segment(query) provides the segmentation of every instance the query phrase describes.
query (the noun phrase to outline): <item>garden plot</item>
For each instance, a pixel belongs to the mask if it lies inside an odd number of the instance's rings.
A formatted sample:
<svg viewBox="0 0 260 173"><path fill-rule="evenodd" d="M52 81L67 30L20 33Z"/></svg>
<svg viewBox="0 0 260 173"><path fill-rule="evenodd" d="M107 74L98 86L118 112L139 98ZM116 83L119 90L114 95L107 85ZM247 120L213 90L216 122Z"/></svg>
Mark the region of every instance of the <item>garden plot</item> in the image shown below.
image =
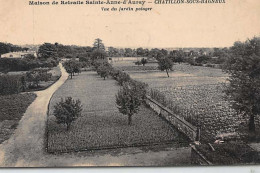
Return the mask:
<svg viewBox="0 0 260 173"><path fill-rule="evenodd" d="M112 148L117 147L139 146L162 143L171 143L180 146L184 146L188 144L188 139L162 119L151 110L145 106L141 106L139 113L133 116L132 125L128 126L127 116L120 114L116 106L115 95L119 88L115 80L110 79L104 80L97 75L96 72L84 72L72 79L68 79L65 83L51 98L47 129L48 133L47 138L48 152L59 152L78 151L92 149ZM77 119L71 126L69 131L66 131L66 126L56 123L56 119L53 115L53 110L55 103L59 102L61 98L69 97L70 96L74 99L80 99L83 106L82 116Z"/></svg>
<svg viewBox="0 0 260 173"><path fill-rule="evenodd" d="M241 125L245 125L245 120L242 116L237 114L230 106L230 102L225 101L223 92L224 86L227 82L228 75L221 71L223 70L206 67L196 66L192 66L184 64L175 64L173 67L174 71L170 72L170 77L168 78L165 72L148 72L150 71L140 73L128 71L128 72L132 78L147 83L150 88L157 90L165 96L171 103L168 107L173 110L188 121L195 125L199 121L202 127L202 134L205 138L207 140L212 142L216 135L224 133L235 132Z"/></svg>
<svg viewBox="0 0 260 173"><path fill-rule="evenodd" d="M23 94L17 94L2 96L0 96L0 105L1 103L0 110L0 143L1 143L6 140L11 136L19 122L27 108L34 100L36 97L36 95L32 93L25 93Z"/></svg>

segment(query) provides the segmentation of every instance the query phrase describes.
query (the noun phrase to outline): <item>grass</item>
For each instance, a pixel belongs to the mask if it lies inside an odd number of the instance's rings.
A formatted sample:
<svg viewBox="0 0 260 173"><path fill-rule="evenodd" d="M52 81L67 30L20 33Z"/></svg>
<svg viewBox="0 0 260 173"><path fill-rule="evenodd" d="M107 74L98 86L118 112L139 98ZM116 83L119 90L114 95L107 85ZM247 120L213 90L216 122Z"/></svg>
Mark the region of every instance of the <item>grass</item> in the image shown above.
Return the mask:
<svg viewBox="0 0 260 173"><path fill-rule="evenodd" d="M25 93L23 94L17 94L4 96L0 96L0 101L1 105L0 110L0 143L1 143L9 138L12 134L19 122L27 108L34 100L36 97L36 95L32 93Z"/></svg>
<svg viewBox="0 0 260 173"><path fill-rule="evenodd" d="M158 68L158 67L157 63L148 63L144 65L146 66L140 65L139 66L134 64L134 62L130 61L115 61L117 62L113 62L112 64L115 68L120 70L123 71L137 72L146 71L159 71Z"/></svg>
<svg viewBox="0 0 260 173"><path fill-rule="evenodd" d="M89 149L97 149L121 147L149 145L153 143L167 143L169 142L178 145L188 145L188 139L162 119L151 110L145 106L141 106L139 113L133 116L133 123L130 127L127 123L127 117L118 112L115 101L115 95L119 88L114 80L110 79L104 80L99 77L95 72L83 72L83 73L66 82L54 95L50 103L50 110L49 112L47 130L48 130L47 143L49 152L58 152L79 151ZM52 113L53 111L53 106L61 99L70 96L74 99L80 99L83 106L83 111L82 116L77 119L72 125L69 131L66 131L66 127L61 124L57 124L55 118Z"/></svg>
<svg viewBox="0 0 260 173"><path fill-rule="evenodd" d="M247 145L243 143L239 143L231 142L233 143L217 144L212 144L213 148L214 146L215 151L212 151L209 146L209 145L206 144L197 146L196 147L206 158L214 164L217 165L229 165L250 163L251 164L260 163L259 157L257 152L255 151Z"/></svg>

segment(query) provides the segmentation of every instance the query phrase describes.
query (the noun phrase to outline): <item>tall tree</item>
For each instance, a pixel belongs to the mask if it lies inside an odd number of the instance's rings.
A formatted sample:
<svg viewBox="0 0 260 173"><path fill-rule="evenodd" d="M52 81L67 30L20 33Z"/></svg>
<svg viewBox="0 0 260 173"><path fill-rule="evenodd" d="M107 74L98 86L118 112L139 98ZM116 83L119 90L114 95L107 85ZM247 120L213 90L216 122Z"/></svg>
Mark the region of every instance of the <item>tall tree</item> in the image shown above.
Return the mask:
<svg viewBox="0 0 260 173"><path fill-rule="evenodd" d="M101 39L100 38L96 38L98 39L95 39L93 46L94 49L103 50L105 50L105 47Z"/></svg>
<svg viewBox="0 0 260 173"><path fill-rule="evenodd" d="M37 55L39 59L43 60L47 60L48 58L52 58L57 59L58 54L57 54L58 52L57 45L49 43L44 43L44 44L40 46L38 51L38 55Z"/></svg>
<svg viewBox="0 0 260 173"><path fill-rule="evenodd" d="M239 42L234 43L234 45L231 49L231 55L225 65L225 69L230 75L229 79L230 83L226 89L226 93L229 98L233 101L233 107L239 112L249 117L249 131L255 132L255 117L260 114L260 37L254 38L243 43Z"/></svg>

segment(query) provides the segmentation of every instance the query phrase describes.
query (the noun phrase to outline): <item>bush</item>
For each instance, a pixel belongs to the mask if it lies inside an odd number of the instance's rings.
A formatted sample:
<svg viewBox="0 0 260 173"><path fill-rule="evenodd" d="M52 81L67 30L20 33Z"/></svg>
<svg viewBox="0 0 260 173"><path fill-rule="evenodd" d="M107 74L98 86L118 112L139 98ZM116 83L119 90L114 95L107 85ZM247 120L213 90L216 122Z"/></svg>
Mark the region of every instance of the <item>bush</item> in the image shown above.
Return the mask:
<svg viewBox="0 0 260 173"><path fill-rule="evenodd" d="M141 63L144 67L146 63L148 63L147 59L142 58L141 61Z"/></svg>
<svg viewBox="0 0 260 173"><path fill-rule="evenodd" d="M22 91L24 87L24 83L22 81L22 75L0 75L0 95L3 95L16 94Z"/></svg>
<svg viewBox="0 0 260 173"><path fill-rule="evenodd" d="M120 70L117 78L117 81L120 86L123 86L123 83L130 81L130 76L127 74L121 71Z"/></svg>
<svg viewBox="0 0 260 173"><path fill-rule="evenodd" d="M120 71L113 68L112 68L110 72L110 74L113 78L113 79L117 80L119 75Z"/></svg>
<svg viewBox="0 0 260 173"><path fill-rule="evenodd" d="M54 67L58 65L58 61L50 58L46 61L41 61L37 59L32 60L34 59L22 58L24 59L18 58L11 58L13 59L7 58L0 58L0 72L18 71L28 71L35 68Z"/></svg>
<svg viewBox="0 0 260 173"><path fill-rule="evenodd" d="M54 106L54 116L56 117L57 121L57 123L66 124L67 128L67 130L69 130L71 123L74 121L81 115L82 107L80 100L78 100L74 101L71 97L67 97L65 100L65 102L62 98L61 101Z"/></svg>
<svg viewBox="0 0 260 173"><path fill-rule="evenodd" d="M26 75L26 79L25 77L26 82L29 82L29 87L31 88L35 88L39 87L39 83L40 81L44 81L46 82L50 80L51 80L52 76L52 74L51 73L47 73L48 70L46 69L35 69L35 70L27 72Z"/></svg>
<svg viewBox="0 0 260 173"><path fill-rule="evenodd" d="M138 66L142 64L141 61L137 61L136 60L135 65L139 65Z"/></svg>

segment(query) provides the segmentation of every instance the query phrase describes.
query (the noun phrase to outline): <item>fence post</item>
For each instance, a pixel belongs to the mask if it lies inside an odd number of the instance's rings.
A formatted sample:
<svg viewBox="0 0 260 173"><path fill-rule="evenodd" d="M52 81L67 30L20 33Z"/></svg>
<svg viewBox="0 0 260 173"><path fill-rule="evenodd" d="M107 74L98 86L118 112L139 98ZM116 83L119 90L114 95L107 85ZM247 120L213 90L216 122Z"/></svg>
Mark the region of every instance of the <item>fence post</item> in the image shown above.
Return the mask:
<svg viewBox="0 0 260 173"><path fill-rule="evenodd" d="M201 126L199 125L198 124L196 133L196 137L195 141L200 141L201 135Z"/></svg>

